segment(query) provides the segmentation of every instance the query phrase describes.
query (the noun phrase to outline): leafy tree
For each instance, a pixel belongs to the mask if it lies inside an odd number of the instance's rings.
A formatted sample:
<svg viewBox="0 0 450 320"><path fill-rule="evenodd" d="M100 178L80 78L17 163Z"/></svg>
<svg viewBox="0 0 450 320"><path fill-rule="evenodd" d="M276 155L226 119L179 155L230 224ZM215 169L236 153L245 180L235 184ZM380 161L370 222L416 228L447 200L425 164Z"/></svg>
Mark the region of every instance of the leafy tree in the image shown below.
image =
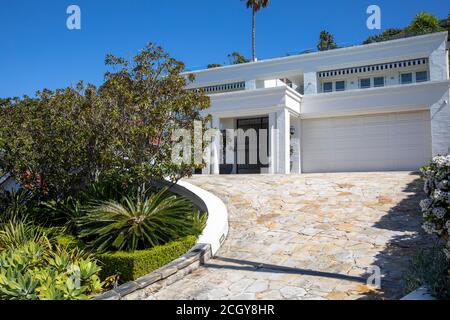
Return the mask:
<svg viewBox="0 0 450 320"><path fill-rule="evenodd" d="M222 66L221 64L211 63L213 64L209 64L207 65L207 69L217 68Z"/></svg>
<svg viewBox="0 0 450 320"><path fill-rule="evenodd" d="M403 37L405 32L404 30L400 29L386 29L382 34L376 35L368 37L363 43L364 44L368 44L376 42L380 42L390 40L394 38L395 37Z"/></svg>
<svg viewBox="0 0 450 320"><path fill-rule="evenodd" d="M27 188L35 190L37 194L59 199L71 195L75 196L94 182L113 177L128 183L150 182L167 177L176 179L189 174L193 168L190 164L176 165L171 160L173 144L170 137L175 129L192 129L195 120L207 120L201 113L210 105L210 100L204 93L185 89L186 85L194 79L193 75L186 76L182 72L185 64L172 58L160 47L150 43L130 61L108 54L106 64L111 70L105 74L105 83L99 88L89 84L85 85L81 82L74 88L59 89L55 91L41 90L35 96L0 100L0 145L2 166Z"/></svg>
<svg viewBox="0 0 450 320"><path fill-rule="evenodd" d="M246 4L247 8L252 10L252 61L255 62L256 60L256 13L262 9L267 7L269 4L269 0L240 0L242 1L246 1Z"/></svg>
<svg viewBox="0 0 450 320"><path fill-rule="evenodd" d="M235 51L230 54L228 54L228 58L231 64L234 65L246 63L250 62L251 61L237 51Z"/></svg>
<svg viewBox="0 0 450 320"><path fill-rule="evenodd" d="M408 28L408 31L415 34L423 34L441 31L442 29L440 26L440 22L438 18L426 12L419 12L414 18L411 24Z"/></svg>
<svg viewBox="0 0 450 320"><path fill-rule="evenodd" d="M322 31L320 34L320 38L317 47L319 51L323 51L335 49L337 48L337 46L334 40L334 36L330 33L326 31Z"/></svg>

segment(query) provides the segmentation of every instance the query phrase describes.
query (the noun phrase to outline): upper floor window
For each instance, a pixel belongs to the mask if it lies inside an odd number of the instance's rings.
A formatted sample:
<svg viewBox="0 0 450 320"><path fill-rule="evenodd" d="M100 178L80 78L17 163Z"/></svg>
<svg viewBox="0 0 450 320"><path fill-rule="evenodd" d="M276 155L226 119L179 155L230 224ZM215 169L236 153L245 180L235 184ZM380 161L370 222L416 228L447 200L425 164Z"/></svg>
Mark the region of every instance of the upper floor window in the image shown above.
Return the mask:
<svg viewBox="0 0 450 320"><path fill-rule="evenodd" d="M400 78L401 84L411 84L413 81L412 77L412 73L405 73L401 74Z"/></svg>
<svg viewBox="0 0 450 320"><path fill-rule="evenodd" d="M383 77L375 77L374 80L374 87L384 87L385 83L385 78Z"/></svg>
<svg viewBox="0 0 450 320"><path fill-rule="evenodd" d="M333 83L331 82L326 82L324 83L323 84L323 92L332 92L333 90Z"/></svg>
<svg viewBox="0 0 450 320"><path fill-rule="evenodd" d="M370 88L371 86L371 79L369 78L363 78L365 79L360 79L360 87L361 89Z"/></svg>
<svg viewBox="0 0 450 320"><path fill-rule="evenodd" d="M345 91L345 81L339 81L335 82L335 90L338 91Z"/></svg>
<svg viewBox="0 0 450 320"><path fill-rule="evenodd" d="M428 75L427 71L422 71L420 72L416 72L416 82L424 82L428 80Z"/></svg>

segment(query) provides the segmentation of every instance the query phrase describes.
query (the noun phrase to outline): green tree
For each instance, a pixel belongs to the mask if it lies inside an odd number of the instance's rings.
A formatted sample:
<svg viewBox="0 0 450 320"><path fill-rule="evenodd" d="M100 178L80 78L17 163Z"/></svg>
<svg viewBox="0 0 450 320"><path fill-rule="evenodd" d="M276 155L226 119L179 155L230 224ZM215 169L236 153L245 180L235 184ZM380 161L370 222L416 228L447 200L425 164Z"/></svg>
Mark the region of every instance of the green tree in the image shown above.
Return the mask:
<svg viewBox="0 0 450 320"><path fill-rule="evenodd" d="M216 68L223 66L221 64L213 63L211 64L209 64L207 65L207 69L211 69Z"/></svg>
<svg viewBox="0 0 450 320"><path fill-rule="evenodd" d="M440 26L440 22L438 18L426 12L419 12L414 18L411 24L408 28L408 31L415 34L423 34L441 31L442 29Z"/></svg>
<svg viewBox="0 0 450 320"><path fill-rule="evenodd" d="M172 58L160 47L150 43L130 61L108 54L106 64L111 70L105 74L105 83L99 88L81 83L75 88L59 89L55 91L42 90L33 97L6 99L0 100L0 145L2 166L27 188L36 190L38 194L60 199L69 195L75 196L94 182L113 177L128 183L150 182L167 177L176 179L189 174L193 168L190 164L177 165L170 160L174 145L171 140L173 131L178 128L191 130L195 120L206 120L201 111L209 107L210 100L204 93L184 88L195 78L182 74L185 64Z"/></svg>
<svg viewBox="0 0 450 320"><path fill-rule="evenodd" d="M267 7L269 4L269 0L240 0L242 1L246 1L246 4L247 8L252 10L252 61L255 62L256 60L256 13L262 9Z"/></svg>
<svg viewBox="0 0 450 320"><path fill-rule="evenodd" d="M228 58L231 64L233 65L247 63L251 61L237 51L235 51L230 54L228 54Z"/></svg>
<svg viewBox="0 0 450 320"><path fill-rule="evenodd" d="M319 51L323 51L335 49L337 48L337 46L334 40L334 38L332 34L326 31L322 31L320 34L320 38L317 47Z"/></svg>

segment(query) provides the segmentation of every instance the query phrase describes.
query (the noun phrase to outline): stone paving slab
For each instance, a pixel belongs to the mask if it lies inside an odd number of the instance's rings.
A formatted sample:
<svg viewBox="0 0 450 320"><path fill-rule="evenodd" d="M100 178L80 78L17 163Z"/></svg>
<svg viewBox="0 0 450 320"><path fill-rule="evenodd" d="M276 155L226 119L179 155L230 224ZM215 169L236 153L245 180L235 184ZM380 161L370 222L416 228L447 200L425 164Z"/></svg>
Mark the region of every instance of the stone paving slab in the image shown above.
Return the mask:
<svg viewBox="0 0 450 320"><path fill-rule="evenodd" d="M418 204L422 196L422 182L417 174L402 172L380 173L349 173L292 175L288 176L266 175L196 176L187 181L213 193L222 199L228 207L230 218L230 234L215 258L188 276L153 295L150 299L197 299L331 299L397 299L402 296L401 277L415 250L431 245L430 240L422 231L420 226L421 220ZM367 269L370 265L381 267L382 287L379 291L366 285Z"/></svg>

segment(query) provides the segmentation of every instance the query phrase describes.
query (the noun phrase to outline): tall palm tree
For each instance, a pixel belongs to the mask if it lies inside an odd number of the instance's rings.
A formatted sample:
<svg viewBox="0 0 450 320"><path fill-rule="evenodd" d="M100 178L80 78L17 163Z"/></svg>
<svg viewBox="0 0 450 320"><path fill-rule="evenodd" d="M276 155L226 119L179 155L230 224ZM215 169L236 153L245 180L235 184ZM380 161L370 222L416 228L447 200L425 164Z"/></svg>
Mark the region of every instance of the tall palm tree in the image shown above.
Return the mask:
<svg viewBox="0 0 450 320"><path fill-rule="evenodd" d="M252 9L252 61L255 62L256 60L256 47L255 43L256 37L256 13L263 8L266 8L269 4L269 0L240 0L242 1L246 1L246 5L248 9Z"/></svg>

